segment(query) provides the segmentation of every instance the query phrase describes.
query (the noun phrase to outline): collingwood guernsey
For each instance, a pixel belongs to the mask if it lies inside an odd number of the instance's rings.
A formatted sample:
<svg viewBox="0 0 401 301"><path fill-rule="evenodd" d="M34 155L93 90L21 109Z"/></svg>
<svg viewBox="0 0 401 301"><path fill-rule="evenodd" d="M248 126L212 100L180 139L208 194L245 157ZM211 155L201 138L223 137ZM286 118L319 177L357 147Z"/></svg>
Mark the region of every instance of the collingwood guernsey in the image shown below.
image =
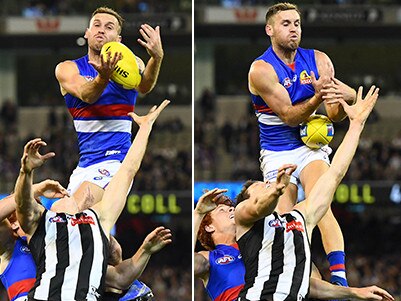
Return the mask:
<svg viewBox="0 0 401 301"><path fill-rule="evenodd" d="M90 209L74 215L62 213L57 213L45 210L41 217L38 227L31 239L29 245L37 266L37 272L36 281L29 294L29 300L68 301L92 301L99 300L101 296L107 267L108 247L108 240L101 227L96 213Z"/></svg>
<svg viewBox="0 0 401 301"><path fill-rule="evenodd" d="M253 301L259 300L280 301L284 300L289 301L297 301L304 300L307 296L309 289L311 266L310 246L306 231L305 222L303 216L299 211L294 210L289 213L280 216L275 212L264 218L256 222L251 229L244 234L238 241L239 248L245 265L245 285L239 295L239 300L244 301L248 300Z"/></svg>

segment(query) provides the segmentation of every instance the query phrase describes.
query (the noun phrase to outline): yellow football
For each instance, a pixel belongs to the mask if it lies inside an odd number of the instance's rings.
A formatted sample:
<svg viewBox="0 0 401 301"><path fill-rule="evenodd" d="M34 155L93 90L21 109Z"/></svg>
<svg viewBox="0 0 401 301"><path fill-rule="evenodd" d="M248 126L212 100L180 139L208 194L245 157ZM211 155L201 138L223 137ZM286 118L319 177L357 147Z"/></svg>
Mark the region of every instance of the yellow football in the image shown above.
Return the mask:
<svg viewBox="0 0 401 301"><path fill-rule="evenodd" d="M332 139L334 135L334 129L333 124L327 116L321 115L316 114L309 117L307 121L301 125L300 130L300 135L302 140L307 146L311 148L316 149L328 144Z"/></svg>
<svg viewBox="0 0 401 301"><path fill-rule="evenodd" d="M133 52L129 48L123 44L119 42L109 42L104 44L101 50L101 53L105 59L106 58L106 54L110 52L112 58L116 52L122 52L122 58L117 64L112 74L111 79L115 82L121 85L126 89L133 89L137 88L140 83L142 78L138 65L137 59Z"/></svg>

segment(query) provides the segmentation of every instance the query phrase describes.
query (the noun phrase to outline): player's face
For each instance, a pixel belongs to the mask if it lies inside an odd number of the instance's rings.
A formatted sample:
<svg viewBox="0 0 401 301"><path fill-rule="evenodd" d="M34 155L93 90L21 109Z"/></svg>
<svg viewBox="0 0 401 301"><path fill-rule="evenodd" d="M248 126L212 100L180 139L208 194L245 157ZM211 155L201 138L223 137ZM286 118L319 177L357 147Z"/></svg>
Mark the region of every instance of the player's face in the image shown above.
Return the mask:
<svg viewBox="0 0 401 301"><path fill-rule="evenodd" d="M294 51L298 48L301 40L301 23L299 13L295 10L288 10L286 11L282 11L273 16L266 29L274 44L286 50Z"/></svg>
<svg viewBox="0 0 401 301"><path fill-rule="evenodd" d="M234 228L233 232L235 236L235 225L234 212L235 208L233 206L223 205L225 204L220 204L211 212L212 224L216 229L218 231L224 232L229 231L231 232Z"/></svg>
<svg viewBox="0 0 401 301"><path fill-rule="evenodd" d="M120 41L121 37L119 34L119 28L120 30L119 24L117 18L109 14L103 13L96 14L91 20L89 28L85 31L85 37L88 41L88 44L90 48L98 52L100 52L102 46L106 43L112 41Z"/></svg>

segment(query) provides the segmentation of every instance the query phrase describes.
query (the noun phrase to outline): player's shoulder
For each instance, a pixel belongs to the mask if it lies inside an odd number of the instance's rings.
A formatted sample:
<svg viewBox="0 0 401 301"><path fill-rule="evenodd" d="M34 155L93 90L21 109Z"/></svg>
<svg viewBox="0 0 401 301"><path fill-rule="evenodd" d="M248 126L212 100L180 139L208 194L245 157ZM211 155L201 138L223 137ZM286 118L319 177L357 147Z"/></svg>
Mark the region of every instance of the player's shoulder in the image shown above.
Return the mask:
<svg viewBox="0 0 401 301"><path fill-rule="evenodd" d="M272 77L277 77L277 75L273 65L263 60L257 60L252 63L249 71L249 75L250 79L255 78L264 78L264 79Z"/></svg>
<svg viewBox="0 0 401 301"><path fill-rule="evenodd" d="M76 63L72 60L64 60L66 61L59 62L56 66L56 70L61 69L77 68L77 67Z"/></svg>
<svg viewBox="0 0 401 301"><path fill-rule="evenodd" d="M206 259L209 260L210 252L211 251L199 251L198 254L202 256Z"/></svg>
<svg viewBox="0 0 401 301"><path fill-rule="evenodd" d="M317 62L321 61L325 61L330 60L329 56L324 52L316 49L312 49L314 50L315 58Z"/></svg>
<svg viewBox="0 0 401 301"><path fill-rule="evenodd" d="M70 60L65 60L67 61L63 61L57 64L55 68L55 73L57 78L61 77L64 75L69 74L73 74L79 72L78 67L74 61Z"/></svg>

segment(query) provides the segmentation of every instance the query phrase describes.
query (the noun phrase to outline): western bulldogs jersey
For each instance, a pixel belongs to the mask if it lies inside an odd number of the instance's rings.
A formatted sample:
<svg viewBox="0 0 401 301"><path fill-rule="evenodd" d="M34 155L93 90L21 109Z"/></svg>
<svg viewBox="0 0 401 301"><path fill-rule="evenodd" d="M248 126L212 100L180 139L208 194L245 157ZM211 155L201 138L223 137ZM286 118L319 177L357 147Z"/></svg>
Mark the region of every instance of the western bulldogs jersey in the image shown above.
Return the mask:
<svg viewBox="0 0 401 301"><path fill-rule="evenodd" d="M294 210L281 216L274 212L274 213L256 222L251 229L242 236L238 241L239 248L243 257L246 272L245 277L245 285L241 292L238 300L243 301L266 300L273 301L298 301L306 299L308 295L311 270L311 260L310 247L303 216L298 210Z"/></svg>
<svg viewBox="0 0 401 301"><path fill-rule="evenodd" d="M25 237L16 239L14 249L10 260L5 270L0 276L2 282L7 291L8 295L10 301L15 301L24 300L28 294L29 290L33 287L36 279L36 266L30 251Z"/></svg>
<svg viewBox="0 0 401 301"><path fill-rule="evenodd" d="M217 301L229 301L236 300L240 291L244 284L245 267L237 244L232 245L217 245L215 249L209 252L209 262L210 266L209 271L209 280L206 289L212 300Z"/></svg>
<svg viewBox="0 0 401 301"><path fill-rule="evenodd" d="M74 120L74 126L77 133L80 155L80 160L78 166L85 167L107 160L115 160L122 161L130 147L131 141L132 119L126 114L134 110L135 105L138 92L135 90L128 90L112 81L110 81L100 97L95 103L89 104L68 93L64 96L68 109ZM88 62L88 57L87 55L74 61L79 69L80 74L90 81L96 77L98 73Z"/></svg>
<svg viewBox="0 0 401 301"><path fill-rule="evenodd" d="M63 214L45 210L41 217L38 227L31 239L29 245L37 266L37 279L32 289L29 293L29 300L53 300L66 301L79 300L92 301L99 300L103 291L109 248L108 240L102 229L97 216L93 210L89 209L75 215Z"/></svg>
<svg viewBox="0 0 401 301"><path fill-rule="evenodd" d="M270 46L265 53L255 60L262 60L272 65L278 77L279 83L284 86L288 93L293 105L304 101L312 97L315 93L310 74L310 70L315 73L316 78L318 78L318 72L313 48L309 49L298 48L294 60L293 68L285 64L275 53ZM261 96L251 94L253 104L258 121L260 130L260 144L262 149L277 151L293 150L304 145L300 137L300 130L299 126L291 127L285 124L268 106Z"/></svg>

